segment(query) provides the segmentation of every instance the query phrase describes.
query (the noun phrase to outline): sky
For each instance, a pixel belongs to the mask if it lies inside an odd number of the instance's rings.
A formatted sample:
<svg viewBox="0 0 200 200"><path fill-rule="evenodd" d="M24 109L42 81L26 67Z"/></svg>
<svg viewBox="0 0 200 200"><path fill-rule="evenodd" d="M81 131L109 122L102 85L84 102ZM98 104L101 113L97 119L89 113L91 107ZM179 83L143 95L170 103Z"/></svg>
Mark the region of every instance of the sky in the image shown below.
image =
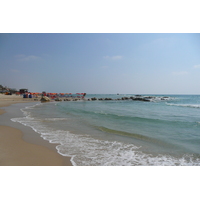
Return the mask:
<svg viewBox="0 0 200 200"><path fill-rule="evenodd" d="M53 92L74 93L85 92L89 94L114 94L118 93L123 94L200 94L200 33L0 33L0 84L6 86L17 89L28 88L30 92Z"/></svg>

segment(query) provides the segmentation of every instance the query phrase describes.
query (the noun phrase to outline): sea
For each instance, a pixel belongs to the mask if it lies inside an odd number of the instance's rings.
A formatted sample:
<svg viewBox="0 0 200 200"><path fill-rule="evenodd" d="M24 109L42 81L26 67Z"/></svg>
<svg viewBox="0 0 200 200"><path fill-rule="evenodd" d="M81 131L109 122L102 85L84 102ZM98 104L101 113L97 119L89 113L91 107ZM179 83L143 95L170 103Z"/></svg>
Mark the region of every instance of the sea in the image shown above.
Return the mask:
<svg viewBox="0 0 200 200"><path fill-rule="evenodd" d="M128 98L130 97L136 97L135 94L87 94L84 100L78 101L55 101L47 103L38 103L21 109L24 117L12 118L13 122L20 123L31 128L45 140L56 144L57 152L63 156L70 156L72 165L77 166L200 166L200 95L142 95L142 97L147 96L151 96L150 101L137 101ZM114 100L99 100L89 101L87 100L94 97L98 98L111 98ZM123 97L128 97L127 100L117 100Z"/></svg>

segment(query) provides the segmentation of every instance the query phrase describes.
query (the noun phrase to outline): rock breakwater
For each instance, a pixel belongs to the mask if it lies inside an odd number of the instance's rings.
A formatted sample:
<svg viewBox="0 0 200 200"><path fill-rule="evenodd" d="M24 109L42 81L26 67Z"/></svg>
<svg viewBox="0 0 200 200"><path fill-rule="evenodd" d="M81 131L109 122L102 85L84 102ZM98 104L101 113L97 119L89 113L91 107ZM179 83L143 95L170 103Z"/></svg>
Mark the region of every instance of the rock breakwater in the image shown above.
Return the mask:
<svg viewBox="0 0 200 200"><path fill-rule="evenodd" d="M86 100L91 101L96 101L96 100L100 101L104 101L104 100L108 101L113 100L121 101L128 100L139 101L152 102L150 101L163 100L161 101L165 100L169 100L169 97L162 97L148 96L137 95L129 97L124 97L115 99L111 98L99 98L93 97Z"/></svg>
<svg viewBox="0 0 200 200"><path fill-rule="evenodd" d="M163 96L159 96L161 97L155 96L148 96L137 95L129 97L125 96L120 98L115 98L117 99L108 97L102 98L93 97L91 98L71 98L73 97L57 98L53 100L55 101L128 101L126 100L133 101L137 101L150 102L162 100L161 101L169 100L170 98L171 97ZM48 97L48 99L43 98L43 99L40 100L44 102L51 100Z"/></svg>

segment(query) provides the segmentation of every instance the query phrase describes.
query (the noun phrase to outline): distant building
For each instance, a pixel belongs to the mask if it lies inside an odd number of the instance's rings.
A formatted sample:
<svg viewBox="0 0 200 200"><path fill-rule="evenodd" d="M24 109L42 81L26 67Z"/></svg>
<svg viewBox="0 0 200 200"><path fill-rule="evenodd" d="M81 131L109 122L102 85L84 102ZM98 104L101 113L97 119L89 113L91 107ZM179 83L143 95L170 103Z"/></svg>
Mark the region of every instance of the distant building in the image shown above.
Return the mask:
<svg viewBox="0 0 200 200"><path fill-rule="evenodd" d="M2 93L4 89L2 85L0 85L0 93Z"/></svg>
<svg viewBox="0 0 200 200"><path fill-rule="evenodd" d="M28 89L21 89L19 90L20 94L23 94L28 92Z"/></svg>
<svg viewBox="0 0 200 200"><path fill-rule="evenodd" d="M1 85L0 86L0 93L4 93L9 91L9 89L8 88Z"/></svg>

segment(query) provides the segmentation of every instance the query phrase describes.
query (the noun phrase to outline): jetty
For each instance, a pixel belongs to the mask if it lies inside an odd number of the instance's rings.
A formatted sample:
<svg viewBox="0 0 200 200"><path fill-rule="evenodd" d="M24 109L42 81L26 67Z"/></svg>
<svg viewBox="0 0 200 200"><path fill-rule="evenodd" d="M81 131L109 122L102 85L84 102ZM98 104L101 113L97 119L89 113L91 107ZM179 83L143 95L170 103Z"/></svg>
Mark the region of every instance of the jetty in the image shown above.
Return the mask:
<svg viewBox="0 0 200 200"><path fill-rule="evenodd" d="M150 96L134 95L136 96L127 97L127 96L119 98L109 98L111 97L99 98L95 97L89 98L71 98L71 97L60 99L62 102L62 100L65 101L78 101L82 100L87 101L124 101L128 100L135 101L152 102L158 100L164 101L165 100L169 100L170 97L164 96L165 97Z"/></svg>
<svg viewBox="0 0 200 200"><path fill-rule="evenodd" d="M164 97L147 96L138 95L134 95L136 96L126 97L126 96L124 97L115 99L111 98L99 98L93 97L88 99L88 101L109 101L113 100L118 101L130 100L134 101L138 101L151 102L157 100L169 100L169 97L164 96Z"/></svg>

